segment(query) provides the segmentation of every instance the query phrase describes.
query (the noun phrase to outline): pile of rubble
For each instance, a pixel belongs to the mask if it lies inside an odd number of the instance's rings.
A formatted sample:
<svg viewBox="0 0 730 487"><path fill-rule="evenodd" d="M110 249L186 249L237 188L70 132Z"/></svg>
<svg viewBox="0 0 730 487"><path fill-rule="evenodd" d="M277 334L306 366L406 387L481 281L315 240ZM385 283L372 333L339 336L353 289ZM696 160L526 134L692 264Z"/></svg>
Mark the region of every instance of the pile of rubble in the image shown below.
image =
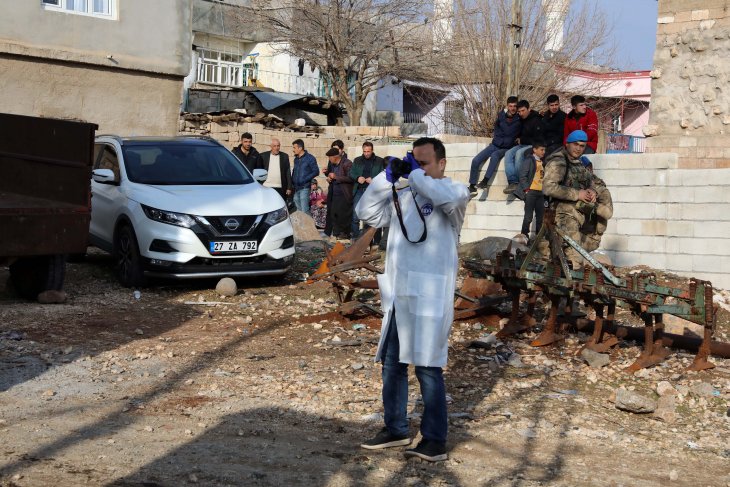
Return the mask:
<svg viewBox="0 0 730 487"><path fill-rule="evenodd" d="M303 124L303 118L289 124L283 119L273 114L268 114L264 112L259 112L254 115L248 115L245 110L241 109L230 112L204 113L182 113L179 128L179 132L192 132L201 135L206 135L214 131L210 123L221 124L235 125L239 123L255 123L263 125L264 128L289 132L322 133L323 131L322 127Z"/></svg>

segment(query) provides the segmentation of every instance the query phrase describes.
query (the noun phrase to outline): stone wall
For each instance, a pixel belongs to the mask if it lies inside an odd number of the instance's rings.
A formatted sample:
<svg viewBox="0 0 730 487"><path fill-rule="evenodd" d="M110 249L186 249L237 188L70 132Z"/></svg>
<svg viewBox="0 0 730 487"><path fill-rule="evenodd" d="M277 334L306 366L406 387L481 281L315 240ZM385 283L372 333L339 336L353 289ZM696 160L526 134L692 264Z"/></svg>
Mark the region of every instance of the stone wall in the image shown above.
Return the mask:
<svg viewBox="0 0 730 487"><path fill-rule="evenodd" d="M659 0L657 42L654 60L650 124L645 129L645 134L651 138L647 141L647 152L672 152L678 155L679 168L730 168L730 63L726 62L730 54L730 0Z"/></svg>
<svg viewBox="0 0 730 487"><path fill-rule="evenodd" d="M399 136L399 127L365 127L361 126L345 127L331 126L317 127L323 131L319 133L296 132L270 129L259 123L242 121L237 114L230 114L234 120L216 121L209 120L203 121L193 121L179 120L178 135L205 135L214 138L230 149L240 144L240 135L246 132L252 133L254 146L260 153L271 149L269 145L273 137L281 141L281 150L291 155L291 147L294 140L302 138L306 149L316 158L320 168L325 168L327 161L325 154L335 140L341 139L347 147L354 145L355 149L349 152L351 159L361 154L361 145L366 140L371 140L374 144L378 143L378 138Z"/></svg>
<svg viewBox="0 0 730 487"><path fill-rule="evenodd" d="M730 169L679 169L679 156L671 153L650 154L603 154L591 156L598 176L605 180L612 194L614 205L614 215L603 238L601 247L618 266L645 265L686 276L710 280L717 287L730 290ZM524 212L524 203L502 193L507 182L501 165L489 189L481 191L470 201L461 235L462 242L471 242L490 236L512 237L519 233ZM447 144L447 176L467 185L471 159L485 145L474 143ZM410 147L406 145L375 147L378 154L402 157Z"/></svg>

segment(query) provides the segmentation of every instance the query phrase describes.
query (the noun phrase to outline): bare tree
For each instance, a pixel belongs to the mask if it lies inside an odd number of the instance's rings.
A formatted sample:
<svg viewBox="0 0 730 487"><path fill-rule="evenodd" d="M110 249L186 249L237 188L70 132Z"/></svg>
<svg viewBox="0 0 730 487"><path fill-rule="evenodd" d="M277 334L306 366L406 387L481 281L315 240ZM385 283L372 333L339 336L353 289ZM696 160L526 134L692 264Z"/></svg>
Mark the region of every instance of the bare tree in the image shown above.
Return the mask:
<svg viewBox="0 0 730 487"><path fill-rule="evenodd" d="M359 125L367 96L378 87L378 83L390 76L401 77L422 67L418 54L425 49L430 50L431 34L424 21L428 18L421 0L278 0L274 6L271 0L252 0L257 21L269 27L278 52L284 52L304 60L319 70L325 82L331 86L333 94L332 99L345 107L352 125Z"/></svg>
<svg viewBox="0 0 730 487"><path fill-rule="evenodd" d="M504 106L506 98L511 95L526 99L533 105L544 102L548 94L556 92L568 95L573 94L568 82L575 71L588 68L594 59L605 62L610 59L612 51L611 38L612 29L607 17L598 7L596 0L583 2L582 6L568 10L569 0L522 0L522 19L519 28L519 60L516 65L516 78L520 93L508 93L507 61L509 50L513 48L509 31L514 28L512 17L512 0L456 0L451 38L443 40L440 75L441 81L452 86L454 103L463 108L464 117L453 117L448 122L461 128L463 132L478 135L490 135L498 113ZM593 88L588 83L579 88L588 96Z"/></svg>

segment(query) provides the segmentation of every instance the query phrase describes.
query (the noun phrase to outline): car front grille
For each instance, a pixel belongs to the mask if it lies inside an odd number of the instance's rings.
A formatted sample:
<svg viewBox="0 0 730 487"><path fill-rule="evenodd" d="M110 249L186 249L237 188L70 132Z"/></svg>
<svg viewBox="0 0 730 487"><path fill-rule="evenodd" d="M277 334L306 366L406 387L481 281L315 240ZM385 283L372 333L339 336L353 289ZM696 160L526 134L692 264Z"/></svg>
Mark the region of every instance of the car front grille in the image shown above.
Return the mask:
<svg viewBox="0 0 730 487"><path fill-rule="evenodd" d="M259 223L261 219L259 215L245 215L241 216L217 216L205 217L212 227L222 236L248 236L255 228Z"/></svg>

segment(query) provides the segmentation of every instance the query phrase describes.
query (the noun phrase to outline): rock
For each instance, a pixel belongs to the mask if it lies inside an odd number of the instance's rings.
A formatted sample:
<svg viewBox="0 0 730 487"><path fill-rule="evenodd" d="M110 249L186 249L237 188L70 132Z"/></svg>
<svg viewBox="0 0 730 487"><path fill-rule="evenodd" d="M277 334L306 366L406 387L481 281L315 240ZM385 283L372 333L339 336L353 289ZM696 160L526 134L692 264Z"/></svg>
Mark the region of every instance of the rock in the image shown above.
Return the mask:
<svg viewBox="0 0 730 487"><path fill-rule="evenodd" d="M135 330L135 334L139 335L143 335L144 333L144 331L138 328L136 329Z"/></svg>
<svg viewBox="0 0 730 487"><path fill-rule="evenodd" d="M659 134L659 130L658 125L653 124L649 124L642 127L642 131L645 136L648 137L656 136Z"/></svg>
<svg viewBox="0 0 730 487"><path fill-rule="evenodd" d="M657 385L656 390L657 394L662 397L665 396L669 396L669 395L673 396L678 394L677 390L667 381L660 381Z"/></svg>
<svg viewBox="0 0 730 487"><path fill-rule="evenodd" d="M584 347L580 354L583 359L587 362L590 367L599 369L609 364L610 359L608 354L599 353Z"/></svg>
<svg viewBox="0 0 730 487"><path fill-rule="evenodd" d="M323 325L320 323L314 323L312 326L314 330L319 330L323 328Z"/></svg>
<svg viewBox="0 0 730 487"><path fill-rule="evenodd" d="M698 396L705 397L712 397L714 394L714 389L712 385L708 383L704 382L699 382L690 386L690 392Z"/></svg>
<svg viewBox="0 0 730 487"><path fill-rule="evenodd" d="M364 368L364 365L361 363L353 363L352 365L351 363L351 368L355 370L360 370Z"/></svg>
<svg viewBox="0 0 730 487"><path fill-rule="evenodd" d="M639 414L655 412L657 406L656 401L631 391L624 389L616 389L615 406L618 409Z"/></svg>
<svg viewBox="0 0 730 487"><path fill-rule="evenodd" d="M67 299L67 295L64 291L52 290L48 290L40 293L37 297L37 301L41 304L60 304L65 303Z"/></svg>
<svg viewBox="0 0 730 487"><path fill-rule="evenodd" d="M323 240L314 223L313 219L308 215L300 211L294 211L290 216L290 220L294 230L294 236L295 242L301 242L317 240Z"/></svg>
<svg viewBox="0 0 730 487"><path fill-rule="evenodd" d="M459 248L459 258L475 258L483 260L494 260L497 254L505 249L512 243L511 252L514 254L518 248L523 251L527 251L527 247L516 242L514 240L502 237L488 237L479 241L460 245Z"/></svg>
<svg viewBox="0 0 730 487"><path fill-rule="evenodd" d="M519 354L516 353L512 353L509 358L507 362L508 365L512 367L519 368L523 367L524 365Z"/></svg>
<svg viewBox="0 0 730 487"><path fill-rule="evenodd" d="M46 397L50 397L55 396L56 392L52 390L45 390L42 395Z"/></svg>
<svg viewBox="0 0 730 487"><path fill-rule="evenodd" d="M653 414L653 417L657 419L670 424L675 422L677 418L676 409L676 397L673 395L666 395L659 398L656 409Z"/></svg>
<svg viewBox="0 0 730 487"><path fill-rule="evenodd" d="M226 277L221 279L216 286L216 291L219 295L224 296L235 296L238 290L236 282L234 279Z"/></svg>
<svg viewBox="0 0 730 487"><path fill-rule="evenodd" d="M678 472L675 470L671 470L669 474L669 477L670 481L677 481L679 477Z"/></svg>
<svg viewBox="0 0 730 487"><path fill-rule="evenodd" d="M653 79L657 79L661 78L663 73L661 68L656 68L650 72L650 77Z"/></svg>

